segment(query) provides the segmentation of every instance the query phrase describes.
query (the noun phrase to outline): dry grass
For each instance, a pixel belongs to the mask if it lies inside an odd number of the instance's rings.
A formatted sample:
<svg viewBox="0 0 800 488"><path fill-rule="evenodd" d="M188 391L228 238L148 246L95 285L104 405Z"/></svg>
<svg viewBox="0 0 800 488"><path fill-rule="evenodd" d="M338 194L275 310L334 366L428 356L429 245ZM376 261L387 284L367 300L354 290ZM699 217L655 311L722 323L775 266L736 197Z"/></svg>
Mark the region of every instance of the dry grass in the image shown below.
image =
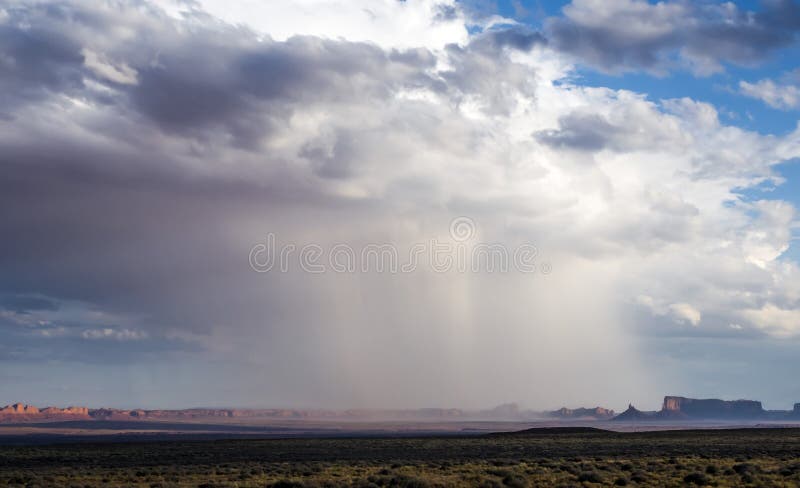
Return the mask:
<svg viewBox="0 0 800 488"><path fill-rule="evenodd" d="M159 487L372 486L519 486L800 486L800 433L796 430L757 430L623 434L604 433L540 434L529 436L426 438L405 439L335 439L249 440L9 447L0 448L0 486L51 487L114 487L118 486Z"/></svg>

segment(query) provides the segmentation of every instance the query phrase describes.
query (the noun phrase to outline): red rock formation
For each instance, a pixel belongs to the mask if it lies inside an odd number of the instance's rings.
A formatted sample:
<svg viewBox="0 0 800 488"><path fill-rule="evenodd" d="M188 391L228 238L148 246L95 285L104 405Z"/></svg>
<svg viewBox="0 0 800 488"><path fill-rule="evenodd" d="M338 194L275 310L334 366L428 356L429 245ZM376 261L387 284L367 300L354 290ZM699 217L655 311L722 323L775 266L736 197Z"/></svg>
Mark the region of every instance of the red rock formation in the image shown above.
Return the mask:
<svg viewBox="0 0 800 488"><path fill-rule="evenodd" d="M71 406L62 409L57 407L49 407L45 408L40 411L41 414L50 415L58 415L81 416L89 416L89 409L85 407L77 407Z"/></svg>
<svg viewBox="0 0 800 488"><path fill-rule="evenodd" d="M25 415L36 414L40 413L39 409L33 406L27 405L21 403L17 403L12 405L6 406L0 409L0 414L7 415Z"/></svg>
<svg viewBox="0 0 800 488"><path fill-rule="evenodd" d="M778 420L791 417L792 413L788 411L765 411L760 401L744 400L737 400L729 401L717 399L697 399L673 396L665 396L661 410L656 412L640 412L631 406L627 411L614 418L614 420L701 420L758 420L771 419Z"/></svg>
<svg viewBox="0 0 800 488"><path fill-rule="evenodd" d="M51 420L76 420L89 418L89 409L85 407L69 407L65 408L49 407L41 409L34 406L19 403L1 408L0 409L0 422L21 422Z"/></svg>
<svg viewBox="0 0 800 488"><path fill-rule="evenodd" d="M602 407L569 409L564 407L555 411L547 412L548 416L565 419L576 419L583 418L603 420L612 418L615 414L614 410L608 409Z"/></svg>
<svg viewBox="0 0 800 488"><path fill-rule="evenodd" d="M660 413L662 417L709 419L757 419L763 416L765 412L762 407L761 402L749 400L740 400L728 401L717 399L696 399L672 396L666 396Z"/></svg>

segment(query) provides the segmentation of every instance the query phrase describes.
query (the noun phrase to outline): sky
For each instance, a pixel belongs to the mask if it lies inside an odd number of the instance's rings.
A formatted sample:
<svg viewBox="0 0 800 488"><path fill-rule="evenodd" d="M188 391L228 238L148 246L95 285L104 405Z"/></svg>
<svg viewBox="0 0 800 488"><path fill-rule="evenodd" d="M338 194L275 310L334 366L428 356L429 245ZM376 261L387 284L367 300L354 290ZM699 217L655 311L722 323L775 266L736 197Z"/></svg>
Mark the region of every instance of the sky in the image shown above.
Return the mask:
<svg viewBox="0 0 800 488"><path fill-rule="evenodd" d="M534 409L587 406L658 408L664 395L760 399L767 408L789 408L800 399L800 240L796 207L800 204L800 3L795 1L495 0L369 0L223 1L217 0L9 1L0 7L0 403L132 408L235 407L411 408L436 407L486 408L509 401Z"/></svg>

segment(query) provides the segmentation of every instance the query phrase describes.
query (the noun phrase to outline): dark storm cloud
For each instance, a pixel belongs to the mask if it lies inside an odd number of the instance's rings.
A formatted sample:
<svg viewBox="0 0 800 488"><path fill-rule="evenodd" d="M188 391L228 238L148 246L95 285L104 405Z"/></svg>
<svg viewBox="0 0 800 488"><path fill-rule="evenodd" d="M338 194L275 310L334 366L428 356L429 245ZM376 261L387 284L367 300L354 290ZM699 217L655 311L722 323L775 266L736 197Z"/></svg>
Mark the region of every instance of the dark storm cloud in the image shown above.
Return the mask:
<svg viewBox="0 0 800 488"><path fill-rule="evenodd" d="M102 154L85 151L75 161L70 157L58 164L47 164L33 159L21 160L22 153L17 153L15 162L2 161L6 176L0 178L0 234L14 238L0 240L0 290L18 295L34 294L94 304L105 311L142 318L144 326L155 328L175 327L202 330L215 318L203 305L213 299L188 292L194 274L215 272L218 278L206 285L216 298L228 295L223 271L239 272L247 278L247 246L231 248L224 231L224 221L233 222L240 215L269 215L268 209L275 201L292 201L286 192L298 192L311 203L318 197L284 179L282 188L236 181L201 182L145 167L135 174L79 165L89 160L102 162ZM144 157L159 158L155 153ZM129 166L141 164L132 160ZM163 157L157 163L167 163Z"/></svg>
<svg viewBox="0 0 800 488"><path fill-rule="evenodd" d="M114 332L128 326L147 333L147 339L112 343L141 350L164 340L167 349L177 347L165 337L166 330L202 335L226 325L267 334L277 341L293 327L320 321L305 303L307 291L298 283L254 274L246 261L250 245L263 239L264 229L279 229L300 222L311 227L328 223L324 211L349 206L349 216L380 207L373 201L355 203L329 192L324 182L343 183L358 173L365 156L380 151L381 138L338 128L309 135L296 154L280 155L252 151L278 130L286 130L296 107L317 107L326 114L336 104L358 109L382 104L400 90L426 88L448 97L446 82L454 83L458 94L491 92L494 106L502 110L513 100L515 83L529 90L526 71L496 62L503 48L528 49L541 40L538 34L525 31L493 32L472 45L451 50L456 67L442 78L430 74L438 60L427 49L382 49L374 45L301 36L279 42L257 37L253 32L193 16L177 29L176 22L157 11L139 12L134 4L120 4L120 11L78 5L18 7L2 25L10 42L2 46L5 56L19 61L0 105L0 112L57 115L45 104L68 96L92 106L96 118L53 127L32 116L12 126L21 136L0 141L0 235L13 237L0 240L0 293L16 299L3 305L7 311L46 306L20 297L40 297L52 304L77 303L86 310L108 314ZM18 350L30 350L30 358L48 355L32 345L40 340L72 350L75 358L96 352L79 332L82 316L30 330L16 326ZM227 166L220 162L243 149L256 159ZM420 122L411 117L397 123L411 128ZM501 89L491 78L508 77ZM132 36L135 42L120 39L121 32ZM59 327L68 328L68 337L61 337ZM91 66L87 50L96 53ZM318 218L306 214L313 207Z"/></svg>
<svg viewBox="0 0 800 488"><path fill-rule="evenodd" d="M535 137L541 142L554 147L563 147L587 151L595 151L604 148L614 136L620 132L620 128L612 125L608 121L598 114L589 114L573 113L559 119L559 129L536 132Z"/></svg>
<svg viewBox="0 0 800 488"><path fill-rule="evenodd" d="M5 309L20 314L24 314L33 311L55 311L59 309L59 304L55 301L48 298L34 295L12 294L0 295L0 309Z"/></svg>
<svg viewBox="0 0 800 488"><path fill-rule="evenodd" d="M0 25L0 112L10 110L26 101L39 99L53 93L72 93L83 88L82 66L84 59L81 50L81 45L60 29L54 29L47 23L31 22L33 16L43 16L51 20L63 18L63 10L57 6L33 12L20 8L10 10L8 20Z"/></svg>
<svg viewBox="0 0 800 488"><path fill-rule="evenodd" d="M136 3L121 3L117 9L78 3L14 7L0 23L0 109L8 136L0 141L0 279L0 310L14 314L53 311L63 303L77 303L86 311L108 314L111 339L127 326L147 333L143 340L114 342L116 348L157 348L159 341L175 345L163 334L174 330L203 335L215 327L277 328L303 294L284 280L276 284L252 272L247 261L249 247L284 220L309 222L313 219L293 217L287 206L333 208L351 203L332 195L312 178L343 180L354 174L353 161L359 142L349 131L336 131L330 140L306 144L307 167L293 166L279 157L251 155L254 159L224 170L216 161L242 149L250 151L270 136L273 127L286 128L295 107L343 103L355 104L390 98L396 90L441 84L426 73L437 61L426 49L384 50L372 44L298 37L279 42L195 15L176 28L177 21ZM96 353L86 337L74 336L81 327L81 315L33 331L15 315L4 322L16 332L16 350L47 357L31 345L43 339L75 351L74 358ZM48 105L67 97L92 106L92 117L69 124L45 125L61 114ZM314 317L294 314L294 323L313 322ZM67 337L60 337L60 326L69 329Z"/></svg>
<svg viewBox="0 0 800 488"><path fill-rule="evenodd" d="M800 25L800 5L792 0L779 0L764 2L760 11L754 12L741 10L731 3L718 3L669 1L652 4L645 1L616 0L607 2L588 2L577 0L564 8L564 17L552 18L547 22L546 32L553 46L605 71L619 71L629 69L641 69L659 71L671 68L677 60L687 63L698 73L705 74L718 69L721 62L749 65L761 62L777 50L795 42Z"/></svg>
<svg viewBox="0 0 800 488"><path fill-rule="evenodd" d="M211 130L226 132L243 148L256 146L261 137L270 133L270 127L290 117L292 103L383 97L401 87L427 86L437 82L424 73L435 64L435 58L425 50L385 51L372 44L325 40L314 37L296 37L280 42L260 38L248 30L194 17L191 29L177 29L172 21L154 9L142 14L135 3L122 4L119 12L91 8L87 5L40 5L10 9L8 17L0 26L0 113L5 117L19 104L56 95L67 95L103 103L113 103L142 114L167 131L203 138ZM106 72L127 70L135 79L123 82L90 66L84 49L100 51ZM114 88L113 92L87 89L85 80L96 80ZM137 42L122 42L114 37L126 29L135 31Z"/></svg>
<svg viewBox="0 0 800 488"><path fill-rule="evenodd" d="M36 106L66 95L101 106L112 102L111 112L122 114L124 121L110 117L94 129L96 139L36 126L35 120L26 120L24 137L5 139L0 150L0 236L0 293L4 294L2 309L18 312L56 306L61 301L73 301L132 321L151 334L146 344L157 340L159 331L174 329L203 333L214 327L235 321L242 326L265 324L265 311L291 306L285 295L273 305L264 297L265 279L253 275L246 260L250 245L263 237L262 230L281 220L281 205L322 206L330 209L343 204L307 178L302 168L290 168L276 157L260 164L257 178L232 170L208 176L201 170L232 151L252 148L269 135L271 125L286 125L296 104L338 103L382 98L403 87L426 86L435 82L424 72L437 61L426 49L384 50L370 44L297 37L281 42L257 38L251 31L193 17L182 30L160 12L149 10L143 15L136 3L120 4L120 11L80 4L15 7L0 25L1 81L0 114L24 109L47 115L50 111ZM342 179L351 174L349 156L356 141L347 132L336 134L330 155L308 163L318 177ZM135 75L133 82L115 82L87 66L84 48L101 53L105 64L128 67ZM184 154L160 146L167 135L206 142ZM254 221L250 238L236 240L225 233L239 221ZM87 79L104 84L108 90L89 89ZM117 36L132 32L137 42L125 42ZM210 273L216 279L196 281L196 276ZM311 144L306 156L317 154Z"/></svg>
<svg viewBox="0 0 800 488"><path fill-rule="evenodd" d="M517 95L521 93L528 96L535 96L535 80L530 77L530 70L508 60L505 48L528 50L534 46L544 42L538 33L530 31L513 29L487 32L476 37L466 46L451 44L446 47L446 52L453 69L441 72L440 75L447 89L455 93L454 100L457 104L465 96L479 93L487 105L486 109L495 114L508 114L517 103ZM502 58L505 62L497 63ZM502 79L504 83L497 83Z"/></svg>
<svg viewBox="0 0 800 488"><path fill-rule="evenodd" d="M5 326L0 320L0 330L4 338L4 343L0 349L0 360L11 359L26 362L33 361L60 362L76 362L100 365L126 364L163 359L163 355L170 353L199 351L198 344L175 339L143 337L135 340L126 340L112 337L88 339L88 334L81 334L81 330L77 329L71 335L58 335L66 329L43 327L23 329ZM85 331L93 331L96 329L85 329Z"/></svg>
<svg viewBox="0 0 800 488"><path fill-rule="evenodd" d="M158 65L151 66L136 66L140 81L130 92L133 107L167 129L180 132L200 128L224 128L242 142L252 142L269 129L269 125L289 116L291 103L378 97L384 96L402 86L426 85L433 82L420 71L434 62L433 57L414 53L387 53L373 45L332 41L309 37L294 37L285 42L257 41L247 33L234 31L225 36L210 37L201 32L179 39L180 45L169 52L160 52Z"/></svg>
<svg viewBox="0 0 800 488"><path fill-rule="evenodd" d="M646 131L640 130L644 120L637 121L637 115L635 111L618 113L610 116L602 115L595 112L578 110L561 116L558 120L558 128L536 132L532 135L540 142L554 148L569 149L590 152L594 152L605 149L623 152L645 149L662 146L669 136L669 128L659 127L651 127Z"/></svg>
<svg viewBox="0 0 800 488"><path fill-rule="evenodd" d="M357 142L355 135L344 131L339 131L332 136L333 141L329 144L324 141L311 141L302 147L299 155L309 161L315 174L323 178L344 179L353 175L353 160L357 158L358 153L355 149Z"/></svg>
<svg viewBox="0 0 800 488"><path fill-rule="evenodd" d="M492 30L483 34L472 41L472 46L479 46L484 43L488 43L495 48L509 47L523 51L527 51L537 45L547 44L547 39L539 32L523 27L513 27L505 29Z"/></svg>
<svg viewBox="0 0 800 488"><path fill-rule="evenodd" d="M0 290L14 296L45 296L50 302L78 302L85 312L73 317L63 306L48 326L15 315L2 327L4 342L20 361L37 361L45 358L94 363L140 361L157 354L205 349L207 342L182 340L183 335L202 338L218 327L240 331L255 328L277 340L284 316L303 294L279 275L275 280L252 272L246 259L251 245L262 240L265 230L279 231L281 218L294 219L279 206L298 198L312 207L321 197L292 184L290 179L267 185L233 181L205 182L177 177L166 172L127 176L91 167L66 169L78 161L62 162L61 168L29 160L22 163L3 163L4 170L14 174L14 178L0 177L0 234L13 237L0 240ZM230 230L243 220L254 222L246 237L235 239ZM142 339L124 340L125 329L147 333ZM43 306L15 300L2 308ZM82 335L84 330L104 330L111 327L110 335ZM93 325L95 312L101 312L110 319ZM295 326L303 320L295 314ZM335 209L335 201L326 204Z"/></svg>

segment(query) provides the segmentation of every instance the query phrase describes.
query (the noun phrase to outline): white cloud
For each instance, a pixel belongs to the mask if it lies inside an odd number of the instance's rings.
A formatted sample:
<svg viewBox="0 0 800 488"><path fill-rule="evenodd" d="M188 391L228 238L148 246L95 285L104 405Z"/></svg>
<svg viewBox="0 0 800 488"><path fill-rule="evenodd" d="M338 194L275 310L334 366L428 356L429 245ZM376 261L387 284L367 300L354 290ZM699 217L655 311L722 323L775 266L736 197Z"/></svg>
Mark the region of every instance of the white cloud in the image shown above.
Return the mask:
<svg viewBox="0 0 800 488"><path fill-rule="evenodd" d="M669 316L676 324L689 324L696 327L700 324L702 317L701 312L691 304L685 303L665 303L661 300L645 295L641 295L636 298L636 303L647 308L655 316Z"/></svg>
<svg viewBox="0 0 800 488"><path fill-rule="evenodd" d="M676 303L669 306L669 310L675 319L680 322L687 322L693 326L699 326L702 317L701 312L691 305L686 303Z"/></svg>
<svg viewBox="0 0 800 488"><path fill-rule="evenodd" d="M742 315L748 319L758 327L762 329L766 332L781 337L797 336L800 332L800 308L782 308L773 303L767 303L758 309L745 310Z"/></svg>
<svg viewBox="0 0 800 488"><path fill-rule="evenodd" d="M137 72L125 64L115 65L110 62L102 56L89 49L85 49L81 50L84 57L84 63L89 69L102 78L116 83L127 84L137 84Z"/></svg>
<svg viewBox="0 0 800 488"><path fill-rule="evenodd" d="M464 14L454 0L352 0L345 2L326 0L299 0L290 2L274 0L242 0L235 2L220 0L200 0L197 4L206 12L229 23L248 27L263 35L267 35L277 40L285 40L294 35L312 35L335 39L342 39L375 43L385 48L400 47L425 47L439 49L450 43L464 44L468 38ZM158 0L157 3L176 16L187 11L184 3L176 0Z"/></svg>
<svg viewBox="0 0 800 488"><path fill-rule="evenodd" d="M788 249L792 236L792 226L794 221L795 209L790 203L782 201L772 201L762 200L754 203L753 207L759 217L750 223L744 237L743 248L747 261L751 262L762 268L766 268L770 262L774 261Z"/></svg>
<svg viewBox="0 0 800 488"><path fill-rule="evenodd" d="M641 43L659 40L680 26L688 12L687 6L679 3L660 2L655 4L639 0L575 0L564 6L563 13L567 18L582 26L598 28L607 28L613 26L625 26L625 34L632 42Z"/></svg>
<svg viewBox="0 0 800 488"><path fill-rule="evenodd" d="M740 93L749 97L759 99L771 107L784 110L788 110L800 108L800 88L792 84L778 84L769 79L763 79L754 83L750 83L745 81L740 81L739 85Z"/></svg>

